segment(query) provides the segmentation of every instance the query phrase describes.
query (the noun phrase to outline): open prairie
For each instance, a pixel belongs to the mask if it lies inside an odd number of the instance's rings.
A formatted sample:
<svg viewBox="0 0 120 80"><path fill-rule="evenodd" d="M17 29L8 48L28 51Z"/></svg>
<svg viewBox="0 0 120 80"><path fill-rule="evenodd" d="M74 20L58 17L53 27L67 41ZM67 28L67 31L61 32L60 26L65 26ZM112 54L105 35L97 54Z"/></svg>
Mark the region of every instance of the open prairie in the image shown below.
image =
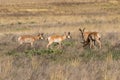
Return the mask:
<svg viewBox="0 0 120 80"><path fill-rule="evenodd" d="M46 0L42 2L41 0L34 0L36 1L30 0L32 2L25 1L9 0L10 1L5 0L1 0L0 7L0 80L120 80L120 23L120 1L114 0L98 0L100 1L94 0L90 1L88 0L84 1L80 0L72 0L74 1L69 0L65 2L64 0L58 1L51 0L51 1ZM85 28L85 31L93 31L101 33L101 39L102 47L100 50L96 42L96 49L90 49L89 46L83 47L81 34L78 28ZM58 44L52 44L50 48L46 49L47 43L48 45L47 37L54 34L64 34L64 32L70 32L72 37L71 39L67 39L62 42L62 48L58 48ZM33 47L28 44L24 44L20 45L18 41L18 37L22 35L36 35L39 33L44 33L44 40L39 40L35 41Z"/></svg>

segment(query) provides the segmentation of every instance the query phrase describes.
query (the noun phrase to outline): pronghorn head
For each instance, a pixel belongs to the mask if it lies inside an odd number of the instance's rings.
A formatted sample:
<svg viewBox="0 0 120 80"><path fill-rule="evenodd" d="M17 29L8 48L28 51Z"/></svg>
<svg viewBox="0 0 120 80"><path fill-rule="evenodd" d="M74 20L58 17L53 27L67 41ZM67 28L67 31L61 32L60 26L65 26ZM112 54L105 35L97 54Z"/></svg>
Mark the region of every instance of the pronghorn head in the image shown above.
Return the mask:
<svg viewBox="0 0 120 80"><path fill-rule="evenodd" d="M40 33L37 35L37 39L44 39L43 34L44 36L44 33Z"/></svg>
<svg viewBox="0 0 120 80"><path fill-rule="evenodd" d="M67 39L72 38L71 35L71 33L69 31L67 35L65 31L66 38L69 38Z"/></svg>
<svg viewBox="0 0 120 80"><path fill-rule="evenodd" d="M86 42L85 39L84 34L85 28L81 29L80 27L79 30L81 32L83 41L84 42L80 42L84 44Z"/></svg>
<svg viewBox="0 0 120 80"><path fill-rule="evenodd" d="M86 28L81 29L80 27L79 30L81 33L82 35L84 33L85 29Z"/></svg>

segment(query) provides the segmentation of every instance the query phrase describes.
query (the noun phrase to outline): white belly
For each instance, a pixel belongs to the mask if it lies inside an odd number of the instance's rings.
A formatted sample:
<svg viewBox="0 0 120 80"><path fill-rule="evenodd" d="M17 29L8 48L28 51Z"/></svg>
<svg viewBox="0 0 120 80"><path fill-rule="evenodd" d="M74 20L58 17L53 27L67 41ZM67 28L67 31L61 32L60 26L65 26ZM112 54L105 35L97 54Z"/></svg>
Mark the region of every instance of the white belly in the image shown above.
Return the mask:
<svg viewBox="0 0 120 80"><path fill-rule="evenodd" d="M30 38L26 38L24 41L24 43L30 43L34 41Z"/></svg>
<svg viewBox="0 0 120 80"><path fill-rule="evenodd" d="M61 42L61 39L59 38L55 39L54 38L54 42Z"/></svg>
<svg viewBox="0 0 120 80"><path fill-rule="evenodd" d="M62 41L62 39L61 38L51 39L51 37L49 37L48 40L50 42L57 42L57 43Z"/></svg>

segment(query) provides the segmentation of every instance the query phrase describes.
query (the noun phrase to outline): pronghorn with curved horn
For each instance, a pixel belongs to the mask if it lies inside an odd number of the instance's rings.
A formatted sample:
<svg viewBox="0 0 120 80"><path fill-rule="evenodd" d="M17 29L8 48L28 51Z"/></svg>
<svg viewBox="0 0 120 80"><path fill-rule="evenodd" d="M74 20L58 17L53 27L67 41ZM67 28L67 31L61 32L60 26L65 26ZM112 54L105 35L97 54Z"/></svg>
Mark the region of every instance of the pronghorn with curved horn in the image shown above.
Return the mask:
<svg viewBox="0 0 120 80"><path fill-rule="evenodd" d="M39 34L35 36L31 35L23 35L18 37L18 42L21 44L26 43L30 43L32 47L35 41L40 39L44 39L43 34L43 33L40 34L39 32Z"/></svg>
<svg viewBox="0 0 120 80"><path fill-rule="evenodd" d="M59 43L60 47L61 46L61 42L66 39L69 38L71 38L70 32L69 31L67 35L65 31L64 35L53 35L48 37L48 40L49 44L48 42L47 47L48 49L50 45L55 42L55 43Z"/></svg>
<svg viewBox="0 0 120 80"><path fill-rule="evenodd" d="M95 42L97 42L99 46L100 49L101 47L101 43L100 39L101 37L99 33L100 32L83 32L85 31L85 27L83 30L79 28L80 33L81 31L83 42L81 43L85 44L82 46L84 47L89 44L90 44L90 48L92 48L92 46L95 47Z"/></svg>

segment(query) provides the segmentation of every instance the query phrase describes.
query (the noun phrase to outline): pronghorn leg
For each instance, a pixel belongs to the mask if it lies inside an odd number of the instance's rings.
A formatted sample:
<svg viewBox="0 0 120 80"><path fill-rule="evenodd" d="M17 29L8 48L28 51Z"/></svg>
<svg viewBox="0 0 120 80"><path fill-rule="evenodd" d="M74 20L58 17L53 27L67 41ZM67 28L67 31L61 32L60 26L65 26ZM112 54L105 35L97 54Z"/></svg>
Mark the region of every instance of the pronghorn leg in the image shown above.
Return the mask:
<svg viewBox="0 0 120 80"><path fill-rule="evenodd" d="M95 46L95 40L93 36L91 34L88 39L90 40L90 50L93 46L93 48L97 48Z"/></svg>
<svg viewBox="0 0 120 80"><path fill-rule="evenodd" d="M62 48L62 45L60 41L59 44L59 48Z"/></svg>
<svg viewBox="0 0 120 80"><path fill-rule="evenodd" d="M49 47L52 43L53 42L49 42L47 45L47 48L49 48Z"/></svg>
<svg viewBox="0 0 120 80"><path fill-rule="evenodd" d="M94 45L96 45L95 40L94 41Z"/></svg>
<svg viewBox="0 0 120 80"><path fill-rule="evenodd" d="M95 47L94 42L93 40L90 40L90 49L93 47Z"/></svg>
<svg viewBox="0 0 120 80"><path fill-rule="evenodd" d="M20 45L24 44L22 43L24 42L20 41Z"/></svg>
<svg viewBox="0 0 120 80"><path fill-rule="evenodd" d="M90 50L92 47L92 41L90 41Z"/></svg>
<svg viewBox="0 0 120 80"><path fill-rule="evenodd" d="M95 41L94 39L93 44L93 48L95 48L96 50Z"/></svg>
<svg viewBox="0 0 120 80"><path fill-rule="evenodd" d="M89 37L86 42L85 40L83 47L84 47L90 44L91 39Z"/></svg>
<svg viewBox="0 0 120 80"><path fill-rule="evenodd" d="M87 46L89 43L88 41L84 43L83 47Z"/></svg>
<svg viewBox="0 0 120 80"><path fill-rule="evenodd" d="M100 50L101 48L101 41L98 39L96 40L99 45Z"/></svg>
<svg viewBox="0 0 120 80"><path fill-rule="evenodd" d="M84 46L90 45L91 39L89 36L86 41L84 43L83 47L86 47Z"/></svg>
<svg viewBox="0 0 120 80"><path fill-rule="evenodd" d="M95 42L95 40L92 40L93 44L92 42L92 47L96 49Z"/></svg>
<svg viewBox="0 0 120 80"><path fill-rule="evenodd" d="M31 42L31 46L33 47L33 42Z"/></svg>

